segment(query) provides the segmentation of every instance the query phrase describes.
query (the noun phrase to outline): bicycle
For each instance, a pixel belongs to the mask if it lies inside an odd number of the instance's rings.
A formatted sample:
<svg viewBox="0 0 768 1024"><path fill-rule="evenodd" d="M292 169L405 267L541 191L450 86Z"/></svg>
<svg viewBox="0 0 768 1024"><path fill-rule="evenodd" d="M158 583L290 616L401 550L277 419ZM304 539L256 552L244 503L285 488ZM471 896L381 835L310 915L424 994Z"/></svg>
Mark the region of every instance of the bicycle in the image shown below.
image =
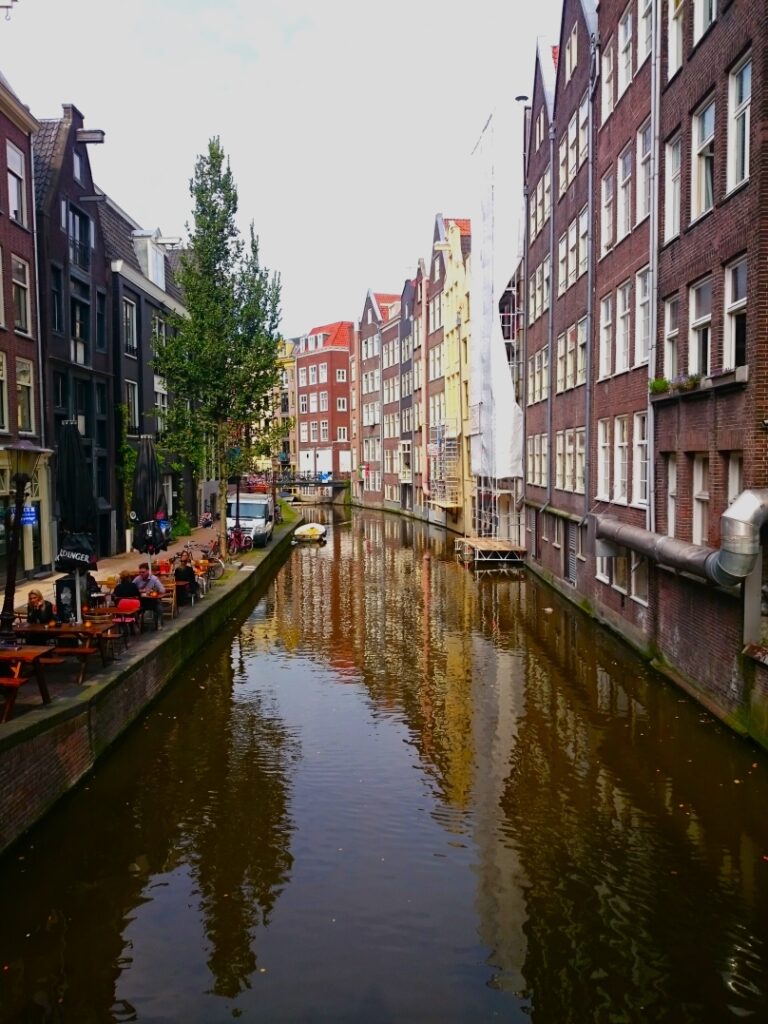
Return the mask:
<svg viewBox="0 0 768 1024"><path fill-rule="evenodd" d="M181 551L185 551L194 559L206 562L206 574L207 578L214 581L220 579L225 570L225 565L219 554L219 544L218 537L214 537L208 544L201 544L188 539L183 545ZM169 561L173 565L181 552L176 552ZM195 555L195 547L199 552Z"/></svg>
<svg viewBox="0 0 768 1024"><path fill-rule="evenodd" d="M231 557L242 552L246 552L251 550L253 546L253 538L239 527L235 527L228 532L228 553Z"/></svg>

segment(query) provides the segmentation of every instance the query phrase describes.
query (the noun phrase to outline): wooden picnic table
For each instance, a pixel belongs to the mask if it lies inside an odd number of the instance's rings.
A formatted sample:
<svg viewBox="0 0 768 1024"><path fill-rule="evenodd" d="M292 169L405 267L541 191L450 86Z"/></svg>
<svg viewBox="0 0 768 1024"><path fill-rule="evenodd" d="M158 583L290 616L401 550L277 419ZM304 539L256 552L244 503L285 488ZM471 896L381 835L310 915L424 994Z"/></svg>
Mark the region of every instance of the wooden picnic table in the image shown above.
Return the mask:
<svg viewBox="0 0 768 1024"><path fill-rule="evenodd" d="M107 622L87 624L87 620L82 623L52 623L45 625L35 625L25 624L14 627L16 634L24 639L39 640L46 639L56 645L47 649L48 656L58 658L76 658L81 666L77 682L82 683L85 679L88 658L96 652L100 653L103 665L107 666L109 642L105 634L112 626ZM93 641L97 643L97 647L93 647Z"/></svg>
<svg viewBox="0 0 768 1024"><path fill-rule="evenodd" d="M14 648L0 648L0 670L8 670L8 676L0 675L0 688L5 694L2 722L9 721L14 707L20 686L33 674L37 682L43 704L48 704L51 700L46 681L41 659L51 651L48 646L20 645Z"/></svg>

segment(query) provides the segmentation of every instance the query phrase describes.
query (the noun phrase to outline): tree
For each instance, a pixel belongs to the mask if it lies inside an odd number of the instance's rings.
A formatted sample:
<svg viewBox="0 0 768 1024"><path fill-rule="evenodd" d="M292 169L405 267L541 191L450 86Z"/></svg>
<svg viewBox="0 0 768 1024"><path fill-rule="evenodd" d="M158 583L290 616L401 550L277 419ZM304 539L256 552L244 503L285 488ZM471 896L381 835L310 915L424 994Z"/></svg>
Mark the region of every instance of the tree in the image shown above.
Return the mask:
<svg viewBox="0 0 768 1024"><path fill-rule="evenodd" d="M209 141L208 152L197 159L189 190L193 201L193 229L187 225L188 242L180 257L178 282L184 294L186 315L172 314L165 343L155 354L154 365L174 397L173 414L168 416L164 446L199 462L192 468L201 474L206 439L212 449L219 481L219 507L225 511L231 452L261 424L279 377L277 355L280 308L280 278L260 265L258 238L251 223L247 248L243 243L235 221L238 205L237 191L229 163L217 137ZM221 517L222 550L226 550L226 516Z"/></svg>

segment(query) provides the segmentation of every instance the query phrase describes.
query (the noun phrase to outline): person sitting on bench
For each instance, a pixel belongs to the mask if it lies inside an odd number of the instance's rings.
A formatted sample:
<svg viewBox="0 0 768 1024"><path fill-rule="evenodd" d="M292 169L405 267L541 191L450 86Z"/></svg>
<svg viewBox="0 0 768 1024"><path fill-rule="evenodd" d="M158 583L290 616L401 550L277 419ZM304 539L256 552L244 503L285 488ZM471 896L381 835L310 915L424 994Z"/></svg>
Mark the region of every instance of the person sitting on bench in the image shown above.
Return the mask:
<svg viewBox="0 0 768 1024"><path fill-rule="evenodd" d="M139 574L132 580L139 590L143 612L152 611L155 619L155 629L162 628L162 610L159 599L165 592L165 588L161 581L151 573L147 561L139 564Z"/></svg>
<svg viewBox="0 0 768 1024"><path fill-rule="evenodd" d="M42 594L38 589L34 589L29 592L26 617L28 625L37 624L44 625L53 621L54 617L53 607L50 601L44 599Z"/></svg>

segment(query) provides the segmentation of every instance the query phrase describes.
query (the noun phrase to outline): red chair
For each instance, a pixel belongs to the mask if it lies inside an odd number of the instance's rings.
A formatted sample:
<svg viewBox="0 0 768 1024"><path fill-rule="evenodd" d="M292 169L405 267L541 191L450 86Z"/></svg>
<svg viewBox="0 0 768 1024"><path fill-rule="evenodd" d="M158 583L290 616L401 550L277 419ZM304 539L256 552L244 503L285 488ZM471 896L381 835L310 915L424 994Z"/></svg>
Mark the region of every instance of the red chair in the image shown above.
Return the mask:
<svg viewBox="0 0 768 1024"><path fill-rule="evenodd" d="M113 616L113 622L120 624L124 637L134 633L137 625L141 630L142 618L140 614L141 606L140 600L133 598L121 598L116 606Z"/></svg>

